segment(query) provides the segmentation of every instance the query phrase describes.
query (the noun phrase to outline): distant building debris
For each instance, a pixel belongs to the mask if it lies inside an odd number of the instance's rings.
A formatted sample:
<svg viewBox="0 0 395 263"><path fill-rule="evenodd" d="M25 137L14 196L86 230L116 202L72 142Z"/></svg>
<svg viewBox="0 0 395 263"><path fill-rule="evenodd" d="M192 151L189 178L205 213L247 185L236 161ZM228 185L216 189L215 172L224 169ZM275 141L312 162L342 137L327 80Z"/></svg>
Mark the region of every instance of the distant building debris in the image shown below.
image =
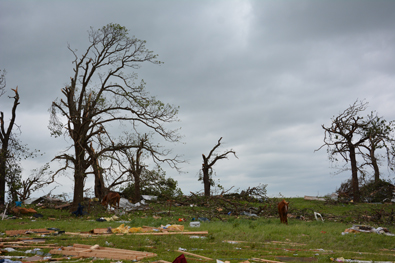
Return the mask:
<svg viewBox="0 0 395 263"><path fill-rule="evenodd" d="M311 200L322 201L326 201L325 198L320 197L308 196L304 196L304 199L307 200Z"/></svg>

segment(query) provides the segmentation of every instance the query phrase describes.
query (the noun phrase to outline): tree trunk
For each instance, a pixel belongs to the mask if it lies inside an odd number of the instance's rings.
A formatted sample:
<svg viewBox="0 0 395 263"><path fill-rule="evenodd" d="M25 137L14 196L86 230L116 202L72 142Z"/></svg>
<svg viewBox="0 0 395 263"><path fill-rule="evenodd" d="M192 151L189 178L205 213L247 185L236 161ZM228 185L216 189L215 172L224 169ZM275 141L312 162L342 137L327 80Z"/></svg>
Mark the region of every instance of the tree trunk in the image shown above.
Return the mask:
<svg viewBox="0 0 395 263"><path fill-rule="evenodd" d="M85 161L84 156L84 149L76 144L75 149L75 157L76 163L74 164L75 166L74 179L74 194L72 208L76 209L79 203L83 202L83 197L85 174L85 170L84 165Z"/></svg>
<svg viewBox="0 0 395 263"><path fill-rule="evenodd" d="M138 174L134 174L134 183L135 181L134 185L135 189L134 190L134 196L133 198L135 202L139 202L141 199L140 181L140 175Z"/></svg>
<svg viewBox="0 0 395 263"><path fill-rule="evenodd" d="M99 161L95 160L93 167L95 179L95 185L94 189L95 191L95 197L99 198L100 200L104 197L105 193L105 187L103 177L101 170L101 168L98 164L98 162Z"/></svg>
<svg viewBox="0 0 395 263"><path fill-rule="evenodd" d="M104 182L102 176L100 176L101 174L99 176L95 174L95 188L94 186L95 193L95 197L100 199L101 200L105 195L105 187Z"/></svg>
<svg viewBox="0 0 395 263"><path fill-rule="evenodd" d="M210 182L209 169L207 168L203 168L203 176L204 190L205 196L208 197L210 196L210 186L211 186Z"/></svg>
<svg viewBox="0 0 395 263"><path fill-rule="evenodd" d="M0 151L0 205L4 205L5 203L5 197L6 173L6 155L4 150L2 148Z"/></svg>
<svg viewBox="0 0 395 263"><path fill-rule="evenodd" d="M355 148L353 145L349 145L349 150L351 164L352 178L353 197L353 201L355 202L359 202L360 200L359 188L358 175L357 163L356 161Z"/></svg>
<svg viewBox="0 0 395 263"><path fill-rule="evenodd" d="M370 152L371 160L374 171L374 177L375 183L378 183L380 179L380 176L379 167L377 163L377 160L375 156L375 149L373 145L370 150Z"/></svg>

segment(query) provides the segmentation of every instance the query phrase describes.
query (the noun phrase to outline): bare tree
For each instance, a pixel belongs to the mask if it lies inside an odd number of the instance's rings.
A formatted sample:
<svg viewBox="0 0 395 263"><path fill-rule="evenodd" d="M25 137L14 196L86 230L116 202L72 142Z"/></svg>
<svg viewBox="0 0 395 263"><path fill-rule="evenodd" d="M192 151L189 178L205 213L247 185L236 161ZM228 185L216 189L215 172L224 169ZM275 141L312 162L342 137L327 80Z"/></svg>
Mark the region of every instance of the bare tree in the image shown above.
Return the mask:
<svg viewBox="0 0 395 263"><path fill-rule="evenodd" d="M117 163L117 166L109 166L112 170L111 174L118 174L109 185L109 188L119 185L126 182L134 182L133 200L138 201L141 199L142 179L143 174L147 175L152 174L150 170L147 169L148 165L144 163L144 160L149 159L159 167L164 163L180 172L179 164L184 162L179 155L170 156L172 151L163 147L158 144L154 144L153 142L152 134L144 134L140 135L138 134L135 136L131 134L127 134L119 139L128 146L106 157ZM150 176L152 182L156 181ZM146 182L144 185L148 185Z"/></svg>
<svg viewBox="0 0 395 263"><path fill-rule="evenodd" d="M82 55L78 56L77 51L69 48L75 58L73 62L74 66L74 74L69 85L62 89L65 100L57 100L53 102L51 109L51 116L49 128L54 136L60 136L63 132L72 139L71 152L66 152L53 158L58 160L62 160L66 163L58 172L70 168L74 168L74 188L73 207L83 200L84 182L88 169L97 162L88 151L91 151L90 142L96 150L96 158L107 152L112 152L130 147L122 143L116 145L111 144L103 148L98 141L99 135L107 135L110 141L114 141L111 130L119 123L130 124L129 129L135 129L139 124L151 130L166 140L174 142L180 140L176 130L167 130L162 124L175 121L178 112L178 108L163 103L155 98L150 96L146 90L144 80L138 86L134 83L137 78L136 73L126 74L122 70L139 68L139 64L146 62L157 64L161 63L154 54L145 47L145 42L134 37L129 37L127 29L117 24L109 24L97 30L91 28L89 32L89 39L90 45ZM65 124L61 120L65 118ZM113 130L115 134L119 131Z"/></svg>
<svg viewBox="0 0 395 263"><path fill-rule="evenodd" d="M31 174L28 178L24 179L20 178L10 177L7 178L7 183L9 187L9 191L13 201L18 200L23 201L29 198L33 192L35 192L55 182L55 178L53 172L49 171L50 165L46 164L40 168L32 170Z"/></svg>
<svg viewBox="0 0 395 263"><path fill-rule="evenodd" d="M362 136L368 138L368 140L358 148L359 152L363 158L365 162L360 166L364 166L366 165L372 167L374 172L374 181L377 183L380 179L380 170L379 166L381 161L386 161L388 166L393 169L395 165L391 157L392 157L391 151L395 145L394 133L395 127L394 128L395 123L393 121L387 122L383 117L379 117L376 112L371 112L371 114L367 116L366 121L366 126L363 130L364 135Z"/></svg>
<svg viewBox="0 0 395 263"><path fill-rule="evenodd" d="M13 141L12 135L13 136L12 132L15 125L16 115L16 111L19 104L20 104L19 99L18 87L11 90L16 94L12 97L8 97L14 100L13 105L11 111L11 117L9 121L7 126L3 111L0 111L0 140L1 144L0 155L0 204L4 204L5 200L5 190L7 175L7 160L11 158L10 151L10 146L12 139ZM0 96L5 93L5 88L6 84L5 79L5 73L4 69L0 76Z"/></svg>
<svg viewBox="0 0 395 263"><path fill-rule="evenodd" d="M203 174L201 179L203 180L205 197L209 197L210 195L210 188L213 184L212 175L213 168L212 168L217 161L221 159L228 159L228 154L232 154L237 158L235 151L231 150L226 151L222 154L218 155L214 153L215 151L221 144L222 136L218 141L216 145L214 146L210 152L207 157L203 154L202 155L203 158L202 171Z"/></svg>
<svg viewBox="0 0 395 263"><path fill-rule="evenodd" d="M338 161L336 156L340 155L342 159L351 165L352 178L353 196L355 202L359 202L360 200L358 176L358 167L356 155L358 149L362 144L370 138L362 132L368 125L359 114L367 108L367 103L356 100L354 103L336 117L332 118L331 126L328 127L321 125L324 130L324 143L317 151L326 146L329 158L333 162Z"/></svg>

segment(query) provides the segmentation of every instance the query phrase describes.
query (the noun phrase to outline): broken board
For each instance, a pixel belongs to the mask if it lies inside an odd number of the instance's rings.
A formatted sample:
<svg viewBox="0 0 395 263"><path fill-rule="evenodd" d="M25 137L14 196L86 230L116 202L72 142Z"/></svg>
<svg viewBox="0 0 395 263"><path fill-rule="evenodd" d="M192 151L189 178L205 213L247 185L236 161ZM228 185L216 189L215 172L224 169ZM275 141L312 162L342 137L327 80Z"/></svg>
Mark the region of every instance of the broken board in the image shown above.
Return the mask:
<svg viewBox="0 0 395 263"><path fill-rule="evenodd" d="M136 251L124 249L118 249L114 248L102 247L96 245L94 246L79 244L74 244L73 247L63 247L59 249L54 249L49 252L51 254L74 255L74 256L87 257L85 258L91 257L104 258L116 260L140 260L149 257L156 257L158 254L148 252Z"/></svg>
<svg viewBox="0 0 395 263"><path fill-rule="evenodd" d="M23 235L26 234L48 234L56 232L53 230L48 230L44 228L45 229L40 229L16 230L7 230L5 231L7 236Z"/></svg>
<svg viewBox="0 0 395 263"><path fill-rule="evenodd" d="M208 231L204 231L184 232L177 231L175 232L154 232L134 233L126 233L129 235L173 235L177 234L184 235L207 235L208 233ZM91 229L90 233L97 234L116 234L123 235L123 233L111 233L108 228L97 228L92 230ZM68 234L68 232L65 233Z"/></svg>

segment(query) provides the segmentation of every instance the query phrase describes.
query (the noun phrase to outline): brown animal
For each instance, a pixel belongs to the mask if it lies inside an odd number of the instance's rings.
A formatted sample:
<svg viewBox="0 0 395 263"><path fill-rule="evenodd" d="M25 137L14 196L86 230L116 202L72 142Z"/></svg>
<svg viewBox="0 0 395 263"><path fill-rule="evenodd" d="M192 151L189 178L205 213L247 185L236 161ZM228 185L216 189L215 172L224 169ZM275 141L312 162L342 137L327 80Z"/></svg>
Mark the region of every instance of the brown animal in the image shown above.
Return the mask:
<svg viewBox="0 0 395 263"><path fill-rule="evenodd" d="M117 208L119 208L120 196L120 194L115 192L109 192L103 199L101 203L101 204L107 208L109 206L107 205L113 206L117 205Z"/></svg>
<svg viewBox="0 0 395 263"><path fill-rule="evenodd" d="M279 204L278 202L278 209L281 222L281 223L288 224L287 220L288 206L289 202L287 202L283 199Z"/></svg>

